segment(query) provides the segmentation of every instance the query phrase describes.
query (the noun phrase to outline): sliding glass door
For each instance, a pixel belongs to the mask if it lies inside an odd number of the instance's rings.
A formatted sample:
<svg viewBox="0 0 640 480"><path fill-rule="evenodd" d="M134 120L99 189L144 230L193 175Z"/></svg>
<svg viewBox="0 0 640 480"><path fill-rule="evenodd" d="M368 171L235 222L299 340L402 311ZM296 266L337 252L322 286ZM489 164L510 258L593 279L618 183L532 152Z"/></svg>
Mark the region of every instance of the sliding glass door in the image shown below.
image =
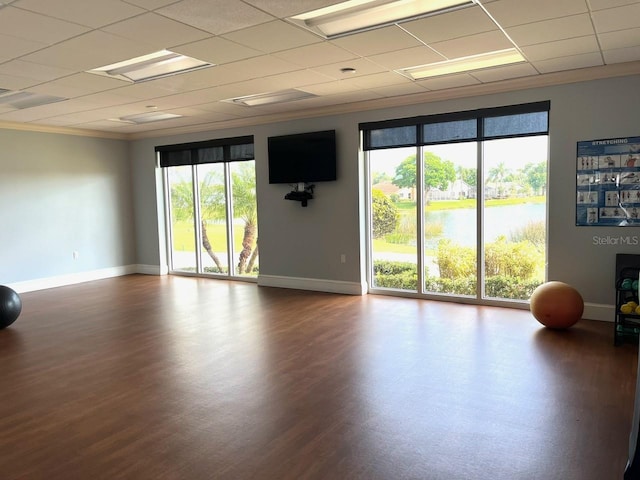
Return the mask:
<svg viewBox="0 0 640 480"><path fill-rule="evenodd" d="M170 272L241 277L256 277L259 269L255 166L253 155L253 143L248 143L246 136L238 139L226 139L182 145L159 147L161 165L165 174L167 223L168 227Z"/></svg>
<svg viewBox="0 0 640 480"><path fill-rule="evenodd" d="M548 103L528 105L376 123L362 125L368 177L369 207L369 283L371 291L385 293L393 292L431 296L453 296L477 300L523 301L528 299L533 289L545 280L546 237L546 175L548 140Z"/></svg>

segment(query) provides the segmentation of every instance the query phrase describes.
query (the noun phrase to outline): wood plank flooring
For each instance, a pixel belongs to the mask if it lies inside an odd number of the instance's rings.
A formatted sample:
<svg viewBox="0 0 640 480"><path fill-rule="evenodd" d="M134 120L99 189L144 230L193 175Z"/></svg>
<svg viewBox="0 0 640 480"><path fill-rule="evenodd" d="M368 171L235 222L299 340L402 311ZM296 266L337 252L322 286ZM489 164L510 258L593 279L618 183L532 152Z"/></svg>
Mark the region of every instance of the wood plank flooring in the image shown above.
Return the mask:
<svg viewBox="0 0 640 480"><path fill-rule="evenodd" d="M544 330L527 311L378 296L346 296L260 287L252 284L173 276L160 277L135 275L22 294L23 314L12 326L0 332L0 477L4 480L113 479L194 480L207 479L527 480L619 480L626 462L635 386L637 346L613 347L611 323L582 321L566 333Z"/></svg>

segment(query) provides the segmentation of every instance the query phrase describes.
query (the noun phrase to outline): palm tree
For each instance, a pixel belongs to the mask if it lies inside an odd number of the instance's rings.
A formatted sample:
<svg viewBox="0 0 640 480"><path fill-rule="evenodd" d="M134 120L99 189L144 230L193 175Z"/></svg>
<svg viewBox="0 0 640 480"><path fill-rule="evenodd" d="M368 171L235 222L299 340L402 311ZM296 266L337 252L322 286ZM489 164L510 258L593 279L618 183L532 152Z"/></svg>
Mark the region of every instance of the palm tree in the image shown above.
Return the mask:
<svg viewBox="0 0 640 480"><path fill-rule="evenodd" d="M251 272L257 259L258 252L257 241L257 212L255 178L255 170L253 162L239 162L231 173L234 217L242 219L244 223L244 230L242 242L242 249L238 257L237 274L247 274Z"/></svg>

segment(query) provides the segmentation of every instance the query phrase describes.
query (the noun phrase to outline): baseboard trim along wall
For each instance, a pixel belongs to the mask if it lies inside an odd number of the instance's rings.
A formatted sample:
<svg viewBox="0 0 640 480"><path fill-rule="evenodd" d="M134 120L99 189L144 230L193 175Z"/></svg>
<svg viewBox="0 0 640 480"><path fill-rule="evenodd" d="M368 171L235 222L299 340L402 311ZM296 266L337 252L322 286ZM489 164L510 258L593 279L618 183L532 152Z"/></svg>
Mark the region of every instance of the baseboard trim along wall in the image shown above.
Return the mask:
<svg viewBox="0 0 640 480"><path fill-rule="evenodd" d="M36 279L6 284L20 294L21 293L76 284L91 281L121 276L138 273L152 275L163 275L161 266L147 265L134 265L129 265L75 273Z"/></svg>
<svg viewBox="0 0 640 480"><path fill-rule="evenodd" d="M365 283L350 282L318 279L313 279L294 277L288 277L268 275L259 275L257 283L261 286L284 288L304 290L318 291L330 293L336 293L352 295L363 295L367 293L367 287Z"/></svg>
<svg viewBox="0 0 640 480"><path fill-rule="evenodd" d="M169 272L167 266L136 264L62 275L6 284L20 294L21 293L70 285L91 281L138 273L149 275L165 275ZM257 285L262 286L316 291L352 295L364 295L368 292L366 283L349 282L341 281L267 275L258 275ZM613 322L615 315L615 309L613 305L585 303L583 317L585 319Z"/></svg>

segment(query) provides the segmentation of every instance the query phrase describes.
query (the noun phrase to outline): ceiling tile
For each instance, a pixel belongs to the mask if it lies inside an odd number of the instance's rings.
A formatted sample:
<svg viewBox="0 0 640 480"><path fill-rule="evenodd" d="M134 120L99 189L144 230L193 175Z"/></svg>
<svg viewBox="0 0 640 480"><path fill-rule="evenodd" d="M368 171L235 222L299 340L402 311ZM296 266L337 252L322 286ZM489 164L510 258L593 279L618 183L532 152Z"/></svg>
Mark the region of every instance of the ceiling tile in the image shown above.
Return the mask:
<svg viewBox="0 0 640 480"><path fill-rule="evenodd" d="M400 74L393 72L384 72L375 74L357 77L351 80L354 84L362 88L373 88L384 87L386 86L412 83L412 80Z"/></svg>
<svg viewBox="0 0 640 480"><path fill-rule="evenodd" d="M598 43L594 34L589 36L544 43L522 48L523 53L528 60L533 62L541 60L577 55L599 51Z"/></svg>
<svg viewBox="0 0 640 480"><path fill-rule="evenodd" d="M203 39L211 36L203 31L183 24L154 13L149 13L116 23L106 27L102 28L103 31L126 38L151 45L156 50L170 49L174 46Z"/></svg>
<svg viewBox="0 0 640 480"><path fill-rule="evenodd" d="M28 11L18 9L11 6L0 10L0 30L2 34L50 45L87 32L89 28Z"/></svg>
<svg viewBox="0 0 640 480"><path fill-rule="evenodd" d="M133 5L118 0L20 0L16 6L28 10L71 22L91 27L96 28L136 15L143 13L145 11Z"/></svg>
<svg viewBox="0 0 640 480"><path fill-rule="evenodd" d="M590 7L594 11L599 10L637 3L640 3L639 0L589 0Z"/></svg>
<svg viewBox="0 0 640 480"><path fill-rule="evenodd" d="M598 52L572 56L555 58L548 60L544 60L532 62L535 68L542 73L546 73L590 67L603 65L602 55Z"/></svg>
<svg viewBox="0 0 640 480"><path fill-rule="evenodd" d="M417 82L407 82L409 83L398 84L379 87L371 88L371 90L380 95L384 97L391 97L421 93L423 93L428 90Z"/></svg>
<svg viewBox="0 0 640 480"><path fill-rule="evenodd" d="M265 76L274 75L291 71L299 70L300 67L270 55L263 55L263 56L251 58L227 64L214 67L210 69L216 76L218 85L248 80Z"/></svg>
<svg viewBox="0 0 640 480"><path fill-rule="evenodd" d="M507 34L512 38L517 45L521 47L541 43L595 34L589 14L580 14L566 17L527 24L506 29Z"/></svg>
<svg viewBox="0 0 640 480"><path fill-rule="evenodd" d="M272 22L264 23L259 25L223 35L224 38L245 46L268 53L272 53L315 43L322 42L321 38L314 34L293 26L286 22L280 20Z"/></svg>
<svg viewBox="0 0 640 480"><path fill-rule="evenodd" d="M431 48L424 46L420 46L398 51L375 55L369 57L370 60L388 69L392 70L417 66L446 60L444 57L435 52Z"/></svg>
<svg viewBox="0 0 640 480"><path fill-rule="evenodd" d="M58 68L57 67L37 64L20 60L14 60L0 65L0 74L5 74L17 76L32 80L39 83L48 81L73 74L74 70Z"/></svg>
<svg viewBox="0 0 640 480"><path fill-rule="evenodd" d="M607 50L603 52L606 64L611 64L627 62L636 61L640 60L640 46L634 46L634 47L614 49L612 50Z"/></svg>
<svg viewBox="0 0 640 480"><path fill-rule="evenodd" d="M337 3L336 0L280 0L276 1L270 0L245 0L245 2L273 15L280 18L288 17L302 13L308 12L319 9L332 4Z"/></svg>
<svg viewBox="0 0 640 480"><path fill-rule="evenodd" d="M596 30L599 33L633 28L637 27L640 17L640 3L636 3L630 5L593 12L592 15Z"/></svg>
<svg viewBox="0 0 640 480"><path fill-rule="evenodd" d="M418 83L429 90L439 90L467 86L480 83L478 80L467 74L458 74L446 76L423 80L420 80Z"/></svg>
<svg viewBox="0 0 640 480"><path fill-rule="evenodd" d="M402 27L422 41L427 44L495 30L496 25L480 6L474 6L452 12L403 23Z"/></svg>
<svg viewBox="0 0 640 480"><path fill-rule="evenodd" d="M157 12L168 17L218 35L249 27L274 20L274 17L239 0L185 0L157 10Z"/></svg>
<svg viewBox="0 0 640 480"><path fill-rule="evenodd" d="M32 79L0 73L0 88L8 90L21 90L26 89L40 82Z"/></svg>
<svg viewBox="0 0 640 480"><path fill-rule="evenodd" d="M402 29L396 26L390 26L381 29L350 35L332 40L333 44L359 55L364 56L388 52L422 45L419 41Z"/></svg>
<svg viewBox="0 0 640 480"><path fill-rule="evenodd" d="M186 44L173 48L173 51L215 64L222 64L262 55L260 51L232 42L221 37L214 37Z"/></svg>
<svg viewBox="0 0 640 480"><path fill-rule="evenodd" d="M117 88L127 83L124 81L87 73L81 73L56 80L33 87L31 91L44 94L68 98L72 98L116 88Z"/></svg>
<svg viewBox="0 0 640 480"><path fill-rule="evenodd" d="M354 60L357 58L354 54L336 46L329 42L322 42L276 53L273 56L303 67L313 67L340 62L345 62L350 60Z"/></svg>
<svg viewBox="0 0 640 480"><path fill-rule="evenodd" d="M554 18L584 13L588 11L585 0L537 0L533 1L511 0L501 0L488 3L482 2L488 11L503 28L546 20Z"/></svg>
<svg viewBox="0 0 640 480"><path fill-rule="evenodd" d="M367 75L375 73L379 73L385 70L384 68L368 60L360 58L356 60L350 61L347 63L339 63L315 67L312 69L330 77L336 79L352 78L354 76ZM340 69L346 67L355 69L355 73L346 75Z"/></svg>
<svg viewBox="0 0 640 480"><path fill-rule="evenodd" d="M532 65L528 63L524 63L522 64L510 65L471 72L470 74L479 80L483 83L486 83L516 78L528 76L537 75L538 73Z"/></svg>
<svg viewBox="0 0 640 480"><path fill-rule="evenodd" d="M597 35L603 50L608 50L631 47L640 45L640 27L636 28L604 33Z"/></svg>
<svg viewBox="0 0 640 480"><path fill-rule="evenodd" d="M505 49L514 47L513 45L500 30L471 35L470 36L434 43L430 45L435 50L449 59L457 58L484 53Z"/></svg>
<svg viewBox="0 0 640 480"><path fill-rule="evenodd" d="M175 3L179 3L177 2L181 0L123 0L127 3L149 10L153 10Z"/></svg>
<svg viewBox="0 0 640 480"><path fill-rule="evenodd" d="M85 71L91 69L136 57L144 54L151 53L149 45L142 45L136 42L97 30L88 33L25 56L22 60L48 65Z"/></svg>
<svg viewBox="0 0 640 480"><path fill-rule="evenodd" d="M46 44L9 36L0 33L0 62L4 62L41 49L46 47Z"/></svg>
<svg viewBox="0 0 640 480"><path fill-rule="evenodd" d="M304 88L304 91L320 96L340 94L341 93L345 93L354 92L360 89L360 87L351 82L348 82L348 79L345 79L308 86Z"/></svg>

